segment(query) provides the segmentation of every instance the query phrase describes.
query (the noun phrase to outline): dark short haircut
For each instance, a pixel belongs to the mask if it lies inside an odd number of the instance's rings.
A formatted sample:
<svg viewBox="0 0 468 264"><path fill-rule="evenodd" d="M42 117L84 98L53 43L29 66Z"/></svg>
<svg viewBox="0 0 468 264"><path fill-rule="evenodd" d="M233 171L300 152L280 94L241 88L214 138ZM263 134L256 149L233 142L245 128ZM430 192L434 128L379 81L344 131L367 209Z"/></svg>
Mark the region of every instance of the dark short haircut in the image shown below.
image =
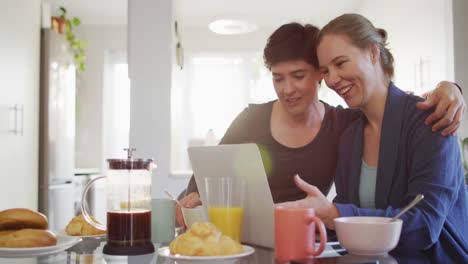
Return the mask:
<svg viewBox="0 0 468 264"><path fill-rule="evenodd" d="M319 33L319 29L315 26L308 24L303 25L299 23L293 23L285 24L281 26L268 38L267 43L264 49L264 54L263 56L265 65L269 70L274 65L281 62L296 60L303 60L318 69L318 61L316 53L316 43Z"/></svg>

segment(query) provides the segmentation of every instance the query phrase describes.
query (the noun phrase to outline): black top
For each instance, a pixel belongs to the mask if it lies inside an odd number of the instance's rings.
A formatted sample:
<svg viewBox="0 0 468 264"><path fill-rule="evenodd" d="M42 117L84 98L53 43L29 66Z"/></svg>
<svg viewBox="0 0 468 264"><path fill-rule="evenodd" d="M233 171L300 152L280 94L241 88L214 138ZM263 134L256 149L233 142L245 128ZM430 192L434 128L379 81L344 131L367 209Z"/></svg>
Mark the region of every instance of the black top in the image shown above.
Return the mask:
<svg viewBox="0 0 468 264"><path fill-rule="evenodd" d="M306 194L295 186L293 179L294 175L298 174L307 182L319 188L322 193L327 194L332 184L337 160L337 152L339 139L345 128L358 117L358 110L344 109L340 106L335 108L324 102L325 113L321 128L313 140L304 146L297 148L290 148L281 144L274 139L271 133L270 120L274 101L262 104L251 104L239 114L229 127L220 144L231 144L256 143L259 147L268 179L273 199L275 203L295 200L304 198ZM189 183L186 194L198 190L193 175Z"/></svg>

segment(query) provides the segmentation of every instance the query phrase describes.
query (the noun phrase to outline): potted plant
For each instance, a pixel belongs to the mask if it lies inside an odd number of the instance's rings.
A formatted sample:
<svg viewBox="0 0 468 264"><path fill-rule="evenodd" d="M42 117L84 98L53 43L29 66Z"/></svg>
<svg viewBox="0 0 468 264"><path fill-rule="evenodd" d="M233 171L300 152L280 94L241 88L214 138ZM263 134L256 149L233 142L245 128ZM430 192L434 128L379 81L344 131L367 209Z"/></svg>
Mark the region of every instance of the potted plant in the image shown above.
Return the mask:
<svg viewBox="0 0 468 264"><path fill-rule="evenodd" d="M60 34L63 34L65 31L65 27L66 21L64 18L60 17L52 17L51 20L52 29L56 32Z"/></svg>
<svg viewBox="0 0 468 264"><path fill-rule="evenodd" d="M67 11L62 5L60 8L60 17L52 17L52 25L54 30L60 34L64 34L65 39L69 42L71 48L74 54L74 58L76 66L80 71L84 71L86 69L85 60L86 60L85 53L85 49L87 45L87 41L82 39L78 39L73 32L73 28L81 24L80 18L74 17L71 19L67 17Z"/></svg>

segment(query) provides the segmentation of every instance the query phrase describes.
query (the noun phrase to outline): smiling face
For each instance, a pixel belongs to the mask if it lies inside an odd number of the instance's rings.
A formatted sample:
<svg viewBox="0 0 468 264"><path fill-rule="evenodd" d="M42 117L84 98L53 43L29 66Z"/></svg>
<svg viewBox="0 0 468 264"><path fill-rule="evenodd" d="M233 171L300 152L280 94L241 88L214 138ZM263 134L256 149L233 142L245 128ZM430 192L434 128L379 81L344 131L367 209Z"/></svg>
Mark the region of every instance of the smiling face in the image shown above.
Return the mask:
<svg viewBox="0 0 468 264"><path fill-rule="evenodd" d="M318 101L318 95L319 81L321 80L320 73L310 64L302 60L296 60L292 61L288 61L280 62L271 66L274 87L280 103L285 111L289 114L296 116L304 115L311 104Z"/></svg>
<svg viewBox="0 0 468 264"><path fill-rule="evenodd" d="M371 87L374 87L380 76L379 66L378 49L374 48L362 49L353 45L347 36L340 34L327 34L322 39L317 49L317 53L320 67L320 71L328 87L332 89L345 100L349 107L354 108L363 108L369 101L372 96L373 91Z"/></svg>

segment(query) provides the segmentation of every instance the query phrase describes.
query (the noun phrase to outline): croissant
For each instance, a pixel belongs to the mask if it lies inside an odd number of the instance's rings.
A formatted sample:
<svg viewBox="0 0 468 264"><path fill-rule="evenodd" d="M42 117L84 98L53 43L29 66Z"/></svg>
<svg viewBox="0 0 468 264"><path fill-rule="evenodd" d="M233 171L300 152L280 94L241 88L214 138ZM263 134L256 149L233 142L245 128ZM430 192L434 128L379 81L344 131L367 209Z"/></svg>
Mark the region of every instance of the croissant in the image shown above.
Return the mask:
<svg viewBox="0 0 468 264"><path fill-rule="evenodd" d="M169 244L171 254L177 254L189 256L213 256L237 254L243 252L243 247L238 243L229 237L224 235L211 223L205 222L207 223L194 223L187 232L179 236Z"/></svg>
<svg viewBox="0 0 468 264"><path fill-rule="evenodd" d="M67 235L74 236L80 236L99 235L106 234L106 231L101 230L96 228L87 222L82 214L80 214L72 219L68 224L65 229L65 231ZM94 217L93 220L95 220Z"/></svg>

